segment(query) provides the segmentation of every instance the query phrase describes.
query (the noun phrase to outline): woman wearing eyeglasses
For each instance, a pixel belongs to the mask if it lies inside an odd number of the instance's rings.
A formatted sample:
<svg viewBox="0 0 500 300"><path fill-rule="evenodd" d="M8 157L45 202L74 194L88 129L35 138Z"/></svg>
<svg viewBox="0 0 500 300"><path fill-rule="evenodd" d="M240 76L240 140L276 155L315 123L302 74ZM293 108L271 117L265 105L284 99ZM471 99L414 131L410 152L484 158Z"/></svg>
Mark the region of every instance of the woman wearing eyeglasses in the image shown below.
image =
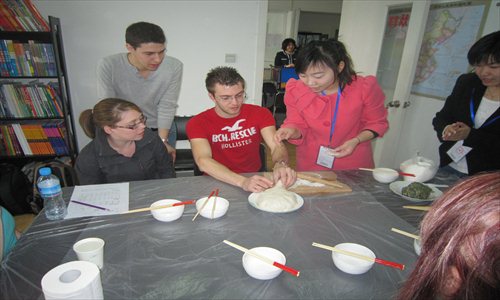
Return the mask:
<svg viewBox="0 0 500 300"><path fill-rule="evenodd" d="M81 113L79 122L86 135L93 139L90 143L83 148L77 158L75 168L81 184L99 184L175 177L171 158L159 136L145 126L146 118L138 106L126 100L111 98L107 98L97 103L92 110L88 109Z"/></svg>

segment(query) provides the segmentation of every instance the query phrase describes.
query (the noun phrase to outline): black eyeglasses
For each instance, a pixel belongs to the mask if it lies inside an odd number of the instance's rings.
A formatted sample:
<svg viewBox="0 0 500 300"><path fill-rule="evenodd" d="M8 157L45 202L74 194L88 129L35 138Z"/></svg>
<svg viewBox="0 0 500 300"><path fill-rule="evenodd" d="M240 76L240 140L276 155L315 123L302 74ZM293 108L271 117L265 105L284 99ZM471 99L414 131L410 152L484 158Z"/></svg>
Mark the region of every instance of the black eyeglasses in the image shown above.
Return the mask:
<svg viewBox="0 0 500 300"><path fill-rule="evenodd" d="M122 128L131 130L135 130L139 128L141 124L146 124L147 117L143 115L141 115L141 116L135 124L131 125L123 126L116 125L113 127L118 128Z"/></svg>

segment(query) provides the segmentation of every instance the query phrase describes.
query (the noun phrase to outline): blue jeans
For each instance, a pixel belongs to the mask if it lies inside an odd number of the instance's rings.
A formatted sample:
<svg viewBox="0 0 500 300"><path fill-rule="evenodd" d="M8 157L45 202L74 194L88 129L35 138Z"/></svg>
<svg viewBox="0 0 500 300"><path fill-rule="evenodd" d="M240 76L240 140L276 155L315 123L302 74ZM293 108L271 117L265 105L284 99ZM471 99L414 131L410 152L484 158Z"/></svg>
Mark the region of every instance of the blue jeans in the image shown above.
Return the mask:
<svg viewBox="0 0 500 300"><path fill-rule="evenodd" d="M177 139L177 127L175 123L176 122L172 122L172 125L169 131L169 133L167 137L167 143L173 147L175 148L176 141ZM152 130L156 132L159 130L156 128L149 128Z"/></svg>
<svg viewBox="0 0 500 300"><path fill-rule="evenodd" d="M176 122L172 122L171 129L170 127L169 133L167 138L168 144L175 148L176 147L177 133L177 127L175 123Z"/></svg>

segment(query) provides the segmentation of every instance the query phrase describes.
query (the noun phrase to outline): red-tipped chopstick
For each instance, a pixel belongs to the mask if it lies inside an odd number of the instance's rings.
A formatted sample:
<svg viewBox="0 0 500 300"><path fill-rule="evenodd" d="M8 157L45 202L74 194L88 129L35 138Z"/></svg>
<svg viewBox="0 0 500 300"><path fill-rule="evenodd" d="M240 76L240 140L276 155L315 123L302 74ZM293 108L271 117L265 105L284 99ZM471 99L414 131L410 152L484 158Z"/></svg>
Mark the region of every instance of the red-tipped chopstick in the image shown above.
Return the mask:
<svg viewBox="0 0 500 300"><path fill-rule="evenodd" d="M313 246L324 249L340 253L349 256L368 261L374 262L402 270L406 267L402 264L397 263L380 259L378 258L374 258L356 253L354 252L348 251L325 245L317 243L312 243Z"/></svg>
<svg viewBox="0 0 500 300"><path fill-rule="evenodd" d="M148 207L137 209L131 210L124 212L121 213L123 214L133 213L140 212L154 210L172 207L184 205L187 205L195 203L195 201L193 200L189 200L187 201L174 203L174 204L161 205L152 207Z"/></svg>
<svg viewBox="0 0 500 300"><path fill-rule="evenodd" d="M216 206L216 201L218 196L219 190L217 189L216 191L214 200L211 214L212 218L213 219L214 219L214 215Z"/></svg>
<svg viewBox="0 0 500 300"><path fill-rule="evenodd" d="M387 266L388 266L402 270L404 270L405 266L405 265L389 261L380 259L375 257L374 262Z"/></svg>
<svg viewBox="0 0 500 300"><path fill-rule="evenodd" d="M415 174L408 173L402 172L400 172L398 171L399 174L403 176L417 177L415 175Z"/></svg>
<svg viewBox="0 0 500 300"><path fill-rule="evenodd" d="M208 202L211 197L215 194L217 193L218 196L218 193L219 189L214 189L207 198L206 200L198 211L195 215L192 220L193 221L197 218L200 213L204 208Z"/></svg>
<svg viewBox="0 0 500 300"><path fill-rule="evenodd" d="M223 242L228 245L233 247L262 261L269 264L281 269L299 278L300 272L292 268L272 260L259 254L255 253L250 250L246 248L229 241L225 240Z"/></svg>

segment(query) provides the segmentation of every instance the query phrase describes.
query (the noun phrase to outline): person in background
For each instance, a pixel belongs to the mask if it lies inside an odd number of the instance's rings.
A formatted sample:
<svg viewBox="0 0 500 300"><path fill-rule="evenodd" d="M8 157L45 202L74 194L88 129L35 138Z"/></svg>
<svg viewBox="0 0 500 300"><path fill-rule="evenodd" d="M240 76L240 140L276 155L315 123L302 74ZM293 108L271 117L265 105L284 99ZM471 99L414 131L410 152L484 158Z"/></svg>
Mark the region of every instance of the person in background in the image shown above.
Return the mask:
<svg viewBox="0 0 500 300"><path fill-rule="evenodd" d="M374 168L371 145L371 140L384 134L388 130L387 111L384 105L384 94L373 76L357 76L353 68L351 59L344 46L341 42L333 40L311 42L299 51L295 67L300 80L291 79L287 84L284 99L287 110L284 122L275 134L275 143L287 140L293 144L297 145L297 171L342 169L352 169L360 167Z"/></svg>
<svg viewBox="0 0 500 300"><path fill-rule="evenodd" d="M16 243L18 238L19 234L15 229L15 221L11 214L4 208L0 206L0 262L9 253Z"/></svg>
<svg viewBox="0 0 500 300"><path fill-rule="evenodd" d="M500 172L482 174L469 177L453 186L433 204L431 208L422 221L420 234L422 243L421 252L414 269L401 289L398 296L398 300L441 299L500 299Z"/></svg>
<svg viewBox="0 0 500 300"><path fill-rule="evenodd" d="M128 53L115 54L104 58L99 62L97 70L98 86L98 99L119 98L134 102L141 108L148 120L147 126L156 131L175 161L175 148L176 134L174 121L182 78L183 65L178 59L166 55L166 40L163 30L157 25L145 22L140 22L129 25L126 30L125 39Z"/></svg>
<svg viewBox="0 0 500 300"><path fill-rule="evenodd" d="M97 103L92 110L88 109L81 113L79 122L86 135L94 139L83 148L76 159L75 168L80 184L99 184L175 177L171 158L159 136L146 127L146 118L139 107L135 104L125 100L113 98L108 98Z"/></svg>
<svg viewBox="0 0 500 300"><path fill-rule="evenodd" d="M271 187L280 180L285 187L291 186L296 180L296 172L288 166L288 152L283 143L276 143L273 139L276 130L274 119L268 109L255 105L245 104L245 81L235 68L228 67L218 67L211 70L206 76L206 87L210 98L216 106L191 118L186 127L194 158L196 163L203 172L226 183L241 187L244 191L259 192ZM272 159L275 164L273 168L273 176L274 182L263 176L257 175L246 177L238 173L258 172L262 170L259 149L263 139L272 152Z"/></svg>
<svg viewBox="0 0 500 300"><path fill-rule="evenodd" d="M295 40L291 38L288 38L282 41L282 51L277 52L276 54L274 63L275 67L284 67L288 68L293 67L295 66L296 56L296 44Z"/></svg>
<svg viewBox="0 0 500 300"><path fill-rule="evenodd" d="M442 143L439 148L440 166L462 177L483 171L494 170L500 170L500 114L500 30L487 35L478 40L470 49L467 56L469 64L474 67L474 73L463 74L458 78L451 94L446 100L443 108L436 115L432 123L439 139Z"/></svg>

